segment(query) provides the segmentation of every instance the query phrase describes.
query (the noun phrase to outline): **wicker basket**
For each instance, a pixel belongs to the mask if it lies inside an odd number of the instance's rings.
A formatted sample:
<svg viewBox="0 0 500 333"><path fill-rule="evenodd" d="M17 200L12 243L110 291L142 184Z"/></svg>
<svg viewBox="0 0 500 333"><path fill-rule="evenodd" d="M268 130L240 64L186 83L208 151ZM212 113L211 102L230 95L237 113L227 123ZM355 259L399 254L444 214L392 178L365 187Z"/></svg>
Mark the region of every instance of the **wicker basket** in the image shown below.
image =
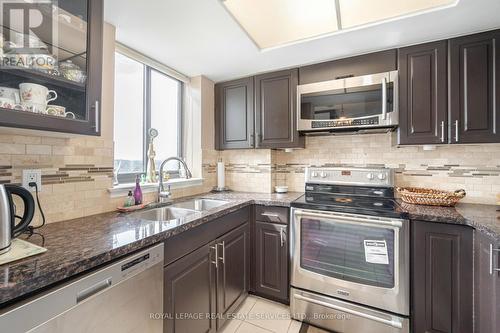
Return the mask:
<svg viewBox="0 0 500 333"><path fill-rule="evenodd" d="M400 188L396 188L397 192L401 195L401 198L405 203L422 205L443 206L453 207L454 205L466 195L465 190L461 189L454 192L422 188L414 188L410 187L404 188Z"/></svg>

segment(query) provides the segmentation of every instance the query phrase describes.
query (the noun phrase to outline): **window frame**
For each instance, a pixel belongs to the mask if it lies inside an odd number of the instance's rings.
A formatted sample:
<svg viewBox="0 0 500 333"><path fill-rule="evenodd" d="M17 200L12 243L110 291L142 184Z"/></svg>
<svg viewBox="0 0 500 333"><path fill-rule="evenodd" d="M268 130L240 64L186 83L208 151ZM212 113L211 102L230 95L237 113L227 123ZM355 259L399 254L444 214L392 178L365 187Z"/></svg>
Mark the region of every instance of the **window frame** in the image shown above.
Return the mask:
<svg viewBox="0 0 500 333"><path fill-rule="evenodd" d="M131 55L116 49L114 54L118 53L143 65L143 110L142 108L143 117L142 146L143 150L142 155L142 172L136 172L118 173L117 176L118 184L134 183L137 175L141 175L146 173L148 160L147 153L149 144L147 132L151 127L151 92L151 72L155 71L177 82L178 86L177 126L178 130L177 141L177 157L184 159L183 142L183 112L184 102L183 98L184 88L184 82L178 78L171 75L162 70L152 66L146 62ZM175 171L167 171L171 179L172 178L180 178L179 168ZM113 165L115 160L115 156L113 156ZM159 168L159 164L155 167Z"/></svg>

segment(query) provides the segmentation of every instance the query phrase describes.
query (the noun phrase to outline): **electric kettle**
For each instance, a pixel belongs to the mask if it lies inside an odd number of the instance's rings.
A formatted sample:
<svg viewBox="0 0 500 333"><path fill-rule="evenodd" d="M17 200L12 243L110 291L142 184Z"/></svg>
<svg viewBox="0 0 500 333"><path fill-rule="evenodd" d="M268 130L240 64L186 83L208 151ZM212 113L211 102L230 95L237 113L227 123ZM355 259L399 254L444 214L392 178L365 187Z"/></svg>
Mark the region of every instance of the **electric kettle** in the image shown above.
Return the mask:
<svg viewBox="0 0 500 333"><path fill-rule="evenodd" d="M35 207L33 196L28 190L20 186L10 184L0 185L0 254L10 251L11 240L27 229L33 218ZM16 214L15 209L16 209L13 198L13 194L17 196L22 200L24 207L24 211L21 218ZM19 223L15 222L16 217L21 219Z"/></svg>

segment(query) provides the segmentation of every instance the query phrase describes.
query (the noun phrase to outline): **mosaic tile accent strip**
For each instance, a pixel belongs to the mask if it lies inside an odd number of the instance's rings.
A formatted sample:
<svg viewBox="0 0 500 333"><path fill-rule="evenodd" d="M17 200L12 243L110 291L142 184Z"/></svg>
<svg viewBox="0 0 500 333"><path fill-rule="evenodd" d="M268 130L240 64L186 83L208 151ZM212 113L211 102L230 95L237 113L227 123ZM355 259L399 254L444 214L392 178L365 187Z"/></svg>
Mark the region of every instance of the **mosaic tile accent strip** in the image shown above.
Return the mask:
<svg viewBox="0 0 500 333"><path fill-rule="evenodd" d="M227 165L226 176L236 188L240 188L239 183L247 182L248 177L252 175L253 184L245 185L244 190L258 192L268 189L272 191L273 185L287 185L290 191L304 191L304 169L310 166L323 167L389 167L395 170L396 186L406 186L427 187L447 190L466 189L467 195L463 202L496 204L496 194L500 193L500 144L464 145L443 145L432 151L424 151L422 147L397 147L395 137L390 133L383 134L340 136L306 137L306 148L294 150L290 153L279 150L237 150L220 152L218 158L222 158ZM271 178L266 176L270 169Z"/></svg>

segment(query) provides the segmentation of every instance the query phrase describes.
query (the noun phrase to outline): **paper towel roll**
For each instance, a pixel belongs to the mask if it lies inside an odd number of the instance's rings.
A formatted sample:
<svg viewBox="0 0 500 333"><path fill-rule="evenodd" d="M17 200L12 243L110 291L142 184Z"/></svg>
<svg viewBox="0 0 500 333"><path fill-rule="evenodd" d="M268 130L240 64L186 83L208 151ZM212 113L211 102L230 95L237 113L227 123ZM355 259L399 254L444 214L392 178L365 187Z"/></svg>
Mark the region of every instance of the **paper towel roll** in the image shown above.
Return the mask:
<svg viewBox="0 0 500 333"><path fill-rule="evenodd" d="M217 162L217 187L218 189L222 189L225 188L225 167L224 162Z"/></svg>

